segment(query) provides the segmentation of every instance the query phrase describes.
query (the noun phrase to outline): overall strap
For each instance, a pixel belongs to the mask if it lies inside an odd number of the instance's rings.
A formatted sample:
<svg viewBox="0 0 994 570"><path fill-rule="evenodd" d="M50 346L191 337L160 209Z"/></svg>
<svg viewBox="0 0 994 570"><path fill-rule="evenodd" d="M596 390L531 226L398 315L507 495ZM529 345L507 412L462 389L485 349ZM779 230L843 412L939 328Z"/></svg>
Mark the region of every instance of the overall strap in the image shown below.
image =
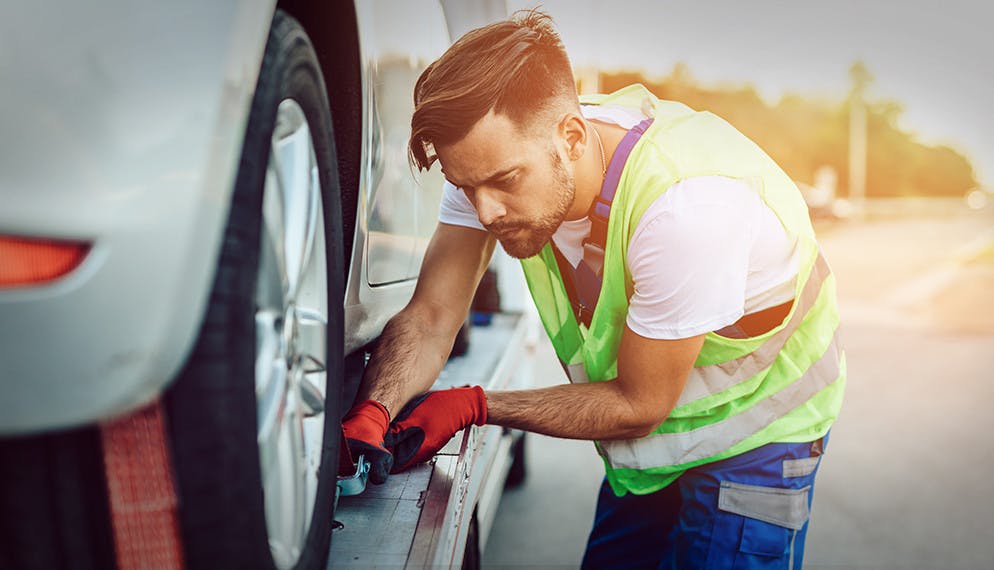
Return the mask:
<svg viewBox="0 0 994 570"><path fill-rule="evenodd" d="M650 118L644 120L627 132L615 149L605 175L599 195L595 199L588 213L591 224L591 234L583 241L583 258L575 270L574 286L576 293L575 299L571 294L571 299L578 321L589 327L602 285L604 252L606 244L609 218L612 204L627 158L642 135L654 121Z"/></svg>
<svg viewBox="0 0 994 570"><path fill-rule="evenodd" d="M648 118L636 125L626 133L618 145L613 154L605 175L600 192L592 204L588 214L592 224L590 236L585 240L585 244L590 243L598 246L603 250L605 246L610 212L620 178L629 155L640 138L653 122L653 118Z"/></svg>

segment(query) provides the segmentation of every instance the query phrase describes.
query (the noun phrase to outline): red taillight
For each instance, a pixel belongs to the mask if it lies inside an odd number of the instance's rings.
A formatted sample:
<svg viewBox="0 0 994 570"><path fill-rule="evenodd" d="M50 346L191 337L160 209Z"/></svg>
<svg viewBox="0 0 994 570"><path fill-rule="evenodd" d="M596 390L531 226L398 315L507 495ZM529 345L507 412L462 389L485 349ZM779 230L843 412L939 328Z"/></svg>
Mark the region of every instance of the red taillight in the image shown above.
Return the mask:
<svg viewBox="0 0 994 570"><path fill-rule="evenodd" d="M89 244L77 242L22 238L18 237L0 236L0 288L43 284L64 276L80 264L89 250Z"/></svg>

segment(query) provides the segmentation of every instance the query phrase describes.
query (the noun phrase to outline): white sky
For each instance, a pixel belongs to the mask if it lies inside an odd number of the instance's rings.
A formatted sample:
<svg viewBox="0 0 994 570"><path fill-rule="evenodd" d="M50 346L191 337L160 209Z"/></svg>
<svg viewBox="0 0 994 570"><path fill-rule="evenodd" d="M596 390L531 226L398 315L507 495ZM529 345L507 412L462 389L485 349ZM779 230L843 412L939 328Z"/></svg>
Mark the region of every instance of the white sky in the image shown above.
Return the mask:
<svg viewBox="0 0 994 570"><path fill-rule="evenodd" d="M919 134L921 142L950 144L971 158L981 183L994 187L994 73L993 4L985 0L739 0L676 0L651 2L646 0L507 0L509 11L533 7L539 2L553 16L575 65L593 65L605 68L642 68L650 74L667 74L680 60L688 65L694 77L708 85L718 82L751 83L772 103L785 91L843 97L849 88L848 69L855 60L862 60L875 78L866 95L869 100L898 100L905 106L901 126Z"/></svg>

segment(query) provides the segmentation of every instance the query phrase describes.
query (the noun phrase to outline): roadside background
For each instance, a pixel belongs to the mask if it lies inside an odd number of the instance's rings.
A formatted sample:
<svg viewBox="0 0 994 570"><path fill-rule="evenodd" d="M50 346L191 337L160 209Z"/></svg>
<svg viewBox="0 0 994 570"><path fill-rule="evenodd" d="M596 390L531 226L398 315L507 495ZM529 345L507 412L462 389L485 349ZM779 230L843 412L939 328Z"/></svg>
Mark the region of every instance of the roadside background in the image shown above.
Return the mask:
<svg viewBox="0 0 994 570"><path fill-rule="evenodd" d="M849 373L846 400L818 478L804 568L929 569L989 568L994 557L994 493L988 476L994 469L991 404L994 400L994 116L987 107L994 96L994 82L985 70L994 55L987 4L959 0L942 3L895 0L834 2L758 0L741 2L543 0L541 8L552 15L571 56L581 92L609 91L627 83L642 82L656 93L723 116L769 152L800 185L811 207L819 240L837 276ZM486 567L576 568L581 558L604 468L590 443L551 439L529 434L529 475L524 487L506 492L483 559ZM565 380L547 345L540 377L554 383ZM508 12L535 7L537 2L507 0Z"/></svg>

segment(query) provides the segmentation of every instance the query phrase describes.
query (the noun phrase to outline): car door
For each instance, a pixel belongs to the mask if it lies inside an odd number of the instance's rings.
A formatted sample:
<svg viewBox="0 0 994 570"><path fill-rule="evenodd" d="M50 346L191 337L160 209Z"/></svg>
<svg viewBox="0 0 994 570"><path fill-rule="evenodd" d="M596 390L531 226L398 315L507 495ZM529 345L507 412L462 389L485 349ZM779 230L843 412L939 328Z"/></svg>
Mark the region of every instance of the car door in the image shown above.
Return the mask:
<svg viewBox="0 0 994 570"><path fill-rule="evenodd" d="M417 79L426 66L442 54L448 45L449 38L444 14L438 0L374 0L357 4L367 77L366 86L368 144L366 180L360 191L367 205L366 280L370 287L384 286L416 277L423 251L436 219L442 179L439 166L417 177L409 165L407 147L413 110L413 89Z"/></svg>

